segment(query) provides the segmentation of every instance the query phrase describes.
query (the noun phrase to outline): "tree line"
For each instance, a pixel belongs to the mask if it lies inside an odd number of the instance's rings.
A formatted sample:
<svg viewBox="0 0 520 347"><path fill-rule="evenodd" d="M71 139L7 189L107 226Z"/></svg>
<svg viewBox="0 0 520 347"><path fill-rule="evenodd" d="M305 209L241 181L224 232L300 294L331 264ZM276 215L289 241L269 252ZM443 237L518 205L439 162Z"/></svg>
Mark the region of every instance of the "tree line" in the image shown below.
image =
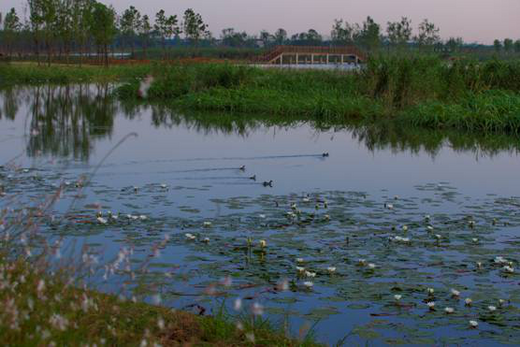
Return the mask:
<svg viewBox="0 0 520 347"><path fill-rule="evenodd" d="M313 29L289 36L286 30L281 28L272 33L264 30L257 35L252 35L229 28L222 30L219 39L215 38L200 14L191 9L187 9L182 16L167 13L161 9L156 13L154 18L142 14L136 7L132 6L118 14L112 6L108 6L95 0L26 0L26 14L22 20L13 7L4 15L0 14L0 40L3 54L8 56L19 55L29 55L35 57L39 64L44 56L48 64L56 57L69 60L72 55L81 65L84 56L94 56L108 64L110 53L123 52L135 56L137 47L146 59L148 56L148 50L153 47L160 48L162 57L167 60L169 49L172 45L198 46L220 46L242 48L270 47L277 45L330 45L334 46L355 45L369 51L375 51L383 48L390 49L403 49L412 47L425 50L432 50L444 52L454 52L464 45L462 38L451 38L445 41L441 40L439 28L433 23L426 19L419 24L415 33L411 20L406 17L394 22L386 22L386 29L369 16L360 24L337 19L333 23L329 38L325 39L322 34ZM494 48L496 52L520 52L520 40L506 39L502 41L495 39Z"/></svg>
<svg viewBox="0 0 520 347"><path fill-rule="evenodd" d="M80 64L84 55L90 55L94 53L107 64L110 52L118 48L123 51L129 46L133 55L137 43L145 52L152 42L160 42L166 57L166 42L174 38L178 39L182 36L184 41L196 46L201 39L209 38L211 34L201 15L188 8L180 19L177 15L167 15L163 9L157 12L153 20L147 15L142 15L133 5L118 15L113 7L94 0L26 0L27 16L22 20L13 7L5 16L0 14L1 40L5 55L11 56L16 53L34 55L40 64L40 56L45 55L49 65L54 56L64 57L68 60L72 55L77 56Z"/></svg>

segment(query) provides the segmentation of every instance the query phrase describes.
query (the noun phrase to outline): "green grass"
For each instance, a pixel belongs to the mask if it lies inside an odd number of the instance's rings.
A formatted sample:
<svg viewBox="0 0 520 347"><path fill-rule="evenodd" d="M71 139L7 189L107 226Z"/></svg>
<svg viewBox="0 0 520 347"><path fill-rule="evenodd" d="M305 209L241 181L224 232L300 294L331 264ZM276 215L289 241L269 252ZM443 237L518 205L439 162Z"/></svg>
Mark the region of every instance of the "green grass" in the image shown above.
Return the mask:
<svg viewBox="0 0 520 347"><path fill-rule="evenodd" d="M227 64L177 65L162 68L148 92L147 97L150 101L168 102L171 106L191 109L255 113L264 113L281 117L299 117L304 120L323 120L340 123L347 120L358 119L370 121L388 119L429 128L449 128L479 131L519 133L520 129L520 61L491 61L483 63L469 60L448 62L433 56L404 57L400 56L373 57L363 70L355 73L327 71L292 71L269 69L265 70ZM134 99L140 84L135 81L117 90L121 98Z"/></svg>
<svg viewBox="0 0 520 347"><path fill-rule="evenodd" d="M39 66L35 63L0 63L0 86L19 84L31 84L54 83L62 84L73 83L96 82L104 82L127 81L136 78L141 78L150 73L152 69L152 65L131 65L111 66L107 68L98 66L85 66L54 64L49 67L44 64Z"/></svg>
<svg viewBox="0 0 520 347"><path fill-rule="evenodd" d="M276 346L319 346L309 338L298 341L286 337L284 333L275 329L267 320L245 317L241 320L231 318L221 310L214 316L199 316L189 313L132 301L124 300L115 295L109 295L73 286L65 272L60 272L51 276L42 269L43 264L29 264L22 260L11 262L2 256L0 260L0 302L2 306L0 313L0 333L3 345L18 346L28 346L51 345L66 346L91 344L115 346L140 346L143 340L151 347L156 343L163 346L194 345L201 346L244 346L253 345Z"/></svg>

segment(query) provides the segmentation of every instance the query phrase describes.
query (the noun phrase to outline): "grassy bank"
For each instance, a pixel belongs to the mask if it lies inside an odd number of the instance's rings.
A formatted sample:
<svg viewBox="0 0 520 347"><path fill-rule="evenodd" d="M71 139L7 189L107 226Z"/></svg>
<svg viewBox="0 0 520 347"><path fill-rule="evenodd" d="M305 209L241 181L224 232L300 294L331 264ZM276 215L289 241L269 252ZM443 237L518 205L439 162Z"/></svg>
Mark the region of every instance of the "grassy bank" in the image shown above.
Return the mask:
<svg viewBox="0 0 520 347"><path fill-rule="evenodd" d="M520 132L520 62L491 61L484 63L466 60L447 62L435 57L413 57L388 56L381 58L373 58L362 71L354 73L327 71L294 71L254 68L221 64L162 67L146 95L149 100L166 101L173 106L194 109L253 113L258 112L281 116L296 116L305 119L318 119L341 123L346 119L358 119L371 120L383 118L431 128L452 128L476 131L492 131L514 133ZM118 92L122 98L131 99L138 95L139 83L134 82L120 88Z"/></svg>
<svg viewBox="0 0 520 347"><path fill-rule="evenodd" d="M0 86L20 84L30 84L53 83L65 84L69 83L102 82L127 81L136 78L141 78L147 75L152 69L152 65L126 65L105 67L88 65L80 66L76 65L54 64L49 67L44 64L39 66L31 61L26 63L0 63Z"/></svg>
<svg viewBox="0 0 520 347"><path fill-rule="evenodd" d="M29 265L24 261L8 262L0 256L0 301L2 308L0 315L0 333L3 345L18 346L24 345L31 346L51 345L66 346L71 345L148 346L208 345L227 346L258 345L273 346L318 346L309 340L299 342L285 337L282 332L274 330L266 321L246 319L237 322L227 318L223 313L213 317L198 316L187 312L176 311L163 307L123 300L115 296L78 288L70 283L68 276L64 273L51 276L33 264Z"/></svg>

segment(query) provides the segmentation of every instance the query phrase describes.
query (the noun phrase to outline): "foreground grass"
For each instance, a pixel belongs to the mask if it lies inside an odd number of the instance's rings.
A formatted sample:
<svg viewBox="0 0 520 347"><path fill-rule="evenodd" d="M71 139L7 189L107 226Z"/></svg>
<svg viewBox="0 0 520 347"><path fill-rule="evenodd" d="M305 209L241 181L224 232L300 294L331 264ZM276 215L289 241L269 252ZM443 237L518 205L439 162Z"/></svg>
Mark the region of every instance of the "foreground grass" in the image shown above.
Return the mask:
<svg viewBox="0 0 520 347"><path fill-rule="evenodd" d="M118 297L75 287L64 273L51 276L24 261L8 262L0 256L0 303L2 307L0 314L0 334L3 346L39 346L44 345L71 346L75 345L150 346L204 345L231 346L259 345L270 346L317 346L310 341L299 342L286 338L282 332L275 331L266 321L245 319L238 325L233 323L223 314L213 317L204 317L162 307L122 300Z"/></svg>

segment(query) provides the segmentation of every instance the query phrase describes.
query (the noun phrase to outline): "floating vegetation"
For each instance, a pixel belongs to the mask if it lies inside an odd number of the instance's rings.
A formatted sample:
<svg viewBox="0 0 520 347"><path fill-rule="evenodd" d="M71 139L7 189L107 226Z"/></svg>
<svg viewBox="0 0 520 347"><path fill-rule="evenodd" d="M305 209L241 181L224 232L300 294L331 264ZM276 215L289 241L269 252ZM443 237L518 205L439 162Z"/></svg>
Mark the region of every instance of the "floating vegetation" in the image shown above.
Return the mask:
<svg viewBox="0 0 520 347"><path fill-rule="evenodd" d="M78 236L95 235L113 243L111 248L134 249L133 266L148 263L152 271L133 274L133 280L126 271L101 272L93 277L103 283L102 274L132 283L126 290L147 293L142 285L160 286L163 297L173 299L174 306L202 293L212 283L225 283L226 295L245 301L249 296L260 300L270 313L290 302L296 305L291 311L295 318L333 320L337 317L358 317L347 324L361 339L388 342L393 338L387 331L395 331L406 344L429 340L462 343L482 338L499 343L520 342L517 317L520 313L520 290L514 269L519 263L517 229L520 225L520 198L491 196L476 200L462 195L455 187L443 182L416 186L416 195L393 198L393 209L388 209L387 197L373 197L366 192L318 191L284 195L263 194L255 197L218 198L219 214L211 218L194 212L190 218L142 213L139 198L134 206L115 212L111 205L118 200L125 201L137 194L152 199L164 195L163 183L151 183L135 189L131 186L120 191L102 205L87 205L65 213L66 219L42 220L49 238L65 235L68 243ZM57 177L50 172L24 172L9 179L9 168L2 168L1 177L7 200L23 188L34 196L50 192ZM73 198L78 188L72 184L64 187L64 199ZM151 259L140 251L155 244L161 244ZM101 196L107 193L94 183L91 189ZM25 180L23 175L37 175L41 180ZM314 309L305 308L304 303L310 303ZM164 198L157 203L168 205Z"/></svg>

